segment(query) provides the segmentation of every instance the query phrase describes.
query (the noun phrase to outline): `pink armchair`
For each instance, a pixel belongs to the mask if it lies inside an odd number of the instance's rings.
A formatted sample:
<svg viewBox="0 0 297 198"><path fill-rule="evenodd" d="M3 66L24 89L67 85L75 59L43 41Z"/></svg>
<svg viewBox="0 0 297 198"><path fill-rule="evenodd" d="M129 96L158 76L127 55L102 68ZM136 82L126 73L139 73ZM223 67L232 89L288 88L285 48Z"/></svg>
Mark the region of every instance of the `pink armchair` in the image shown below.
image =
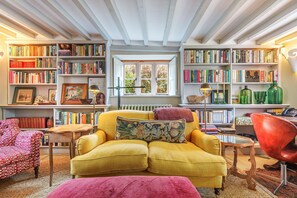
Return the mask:
<svg viewBox="0 0 297 198"><path fill-rule="evenodd" d="M18 119L8 119L6 120L1 120L0 123L0 179L2 179L11 176L28 169L34 167L35 173L35 177L38 178L38 170L40 163L40 140L43 135L43 133L39 131L21 131L18 126Z"/></svg>

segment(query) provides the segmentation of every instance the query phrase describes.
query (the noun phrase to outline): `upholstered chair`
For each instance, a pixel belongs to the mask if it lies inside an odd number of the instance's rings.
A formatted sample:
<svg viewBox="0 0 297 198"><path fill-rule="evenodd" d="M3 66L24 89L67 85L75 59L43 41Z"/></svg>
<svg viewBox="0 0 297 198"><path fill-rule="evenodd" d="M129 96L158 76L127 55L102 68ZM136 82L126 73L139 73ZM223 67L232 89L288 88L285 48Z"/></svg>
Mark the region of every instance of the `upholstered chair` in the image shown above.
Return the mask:
<svg viewBox="0 0 297 198"><path fill-rule="evenodd" d="M287 173L286 162L291 163L297 163L297 146L295 143L295 137L297 134L297 127L293 124L279 117L273 116L269 114L263 113L262 114L258 113L251 114L251 116L254 127L255 132L261 148L267 155L280 161L281 161L281 184L275 189L274 193L275 195L279 188L287 184Z"/></svg>
<svg viewBox="0 0 297 198"><path fill-rule="evenodd" d="M43 133L39 131L21 131L18 125L19 120L15 119L8 119L6 120L1 120L0 123L0 179L2 179L11 176L28 169L34 168L35 172L35 177L38 178L38 168L40 164L40 140L43 135Z"/></svg>

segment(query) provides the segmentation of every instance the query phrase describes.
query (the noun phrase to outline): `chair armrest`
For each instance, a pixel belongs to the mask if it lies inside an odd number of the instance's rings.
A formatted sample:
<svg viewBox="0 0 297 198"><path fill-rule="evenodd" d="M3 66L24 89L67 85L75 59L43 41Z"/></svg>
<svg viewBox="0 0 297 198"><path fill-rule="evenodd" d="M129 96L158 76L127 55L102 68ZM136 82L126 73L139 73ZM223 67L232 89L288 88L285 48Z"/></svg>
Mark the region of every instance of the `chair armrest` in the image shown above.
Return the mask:
<svg viewBox="0 0 297 198"><path fill-rule="evenodd" d="M106 135L104 131L100 130L99 130L95 133L90 135L86 135L79 138L76 143L76 147L78 155L82 155L86 153L87 153L92 150L99 145L104 143L105 141L106 143Z"/></svg>
<svg viewBox="0 0 297 198"><path fill-rule="evenodd" d="M44 135L43 132L39 131L21 131L17 136L15 142L15 146L20 148L24 150L30 151L30 153L33 152L40 147L40 140L43 136Z"/></svg>
<svg viewBox="0 0 297 198"><path fill-rule="evenodd" d="M208 135L204 133L199 130L194 130L191 135L191 142L195 144L197 146L201 148L207 152L212 154L219 155L221 154L221 147L219 139L216 136L212 135Z"/></svg>

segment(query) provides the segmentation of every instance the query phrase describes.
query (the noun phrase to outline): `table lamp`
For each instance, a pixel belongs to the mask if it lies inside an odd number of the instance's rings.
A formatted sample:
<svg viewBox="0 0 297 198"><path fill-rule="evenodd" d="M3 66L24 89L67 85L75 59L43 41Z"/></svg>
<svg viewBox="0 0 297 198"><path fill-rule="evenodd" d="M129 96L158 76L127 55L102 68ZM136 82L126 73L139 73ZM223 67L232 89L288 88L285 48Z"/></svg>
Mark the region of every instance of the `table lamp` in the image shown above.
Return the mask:
<svg viewBox="0 0 297 198"><path fill-rule="evenodd" d="M93 94L93 118L94 116L93 121L93 126L95 123L95 119L94 121L95 117L95 111L96 99L96 95L101 92L98 86L96 85L91 85L89 88L89 92L92 92Z"/></svg>
<svg viewBox="0 0 297 198"><path fill-rule="evenodd" d="M200 92L204 97L204 115L205 131L203 132L206 132L206 125L207 127L206 120L206 101L207 97L209 97L211 93L212 89L210 85L207 83L203 83L200 88L199 90Z"/></svg>

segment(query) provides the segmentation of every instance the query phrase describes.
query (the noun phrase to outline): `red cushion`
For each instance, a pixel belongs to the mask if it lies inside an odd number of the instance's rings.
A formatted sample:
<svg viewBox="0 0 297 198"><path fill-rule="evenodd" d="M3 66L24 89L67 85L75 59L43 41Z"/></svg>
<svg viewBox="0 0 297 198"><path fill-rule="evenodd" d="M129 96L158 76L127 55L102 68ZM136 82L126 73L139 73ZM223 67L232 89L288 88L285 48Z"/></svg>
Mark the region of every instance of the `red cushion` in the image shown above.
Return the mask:
<svg viewBox="0 0 297 198"><path fill-rule="evenodd" d="M86 197L90 198L94 197L99 198L117 198L119 197L124 198L139 197L166 198L164 197L173 198L179 198L183 197L196 198L200 198L199 194L188 178L179 176L118 176L114 177L88 178L82 178L70 180L65 182L59 186L46 197L50 198L54 198L58 197L60 198L73 197L71 198L80 197Z"/></svg>

